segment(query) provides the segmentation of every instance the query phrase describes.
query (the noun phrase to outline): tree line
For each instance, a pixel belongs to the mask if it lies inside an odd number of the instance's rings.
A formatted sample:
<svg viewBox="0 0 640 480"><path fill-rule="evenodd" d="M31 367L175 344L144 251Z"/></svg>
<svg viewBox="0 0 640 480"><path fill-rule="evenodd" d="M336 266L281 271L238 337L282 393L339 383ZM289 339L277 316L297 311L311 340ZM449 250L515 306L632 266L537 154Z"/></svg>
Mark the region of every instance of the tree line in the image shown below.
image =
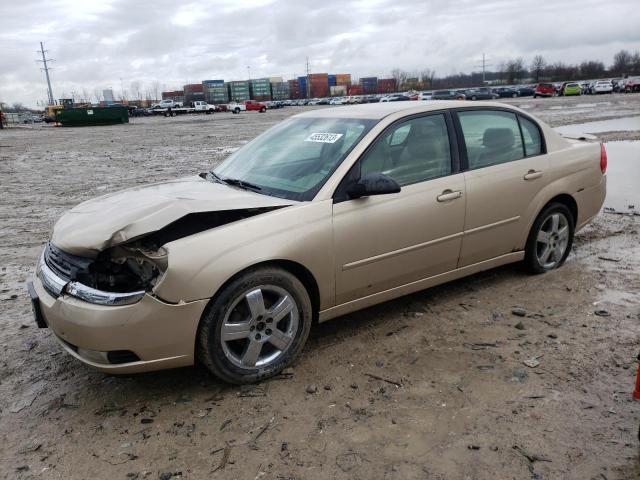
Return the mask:
<svg viewBox="0 0 640 480"><path fill-rule="evenodd" d="M607 67L602 61L594 60L584 61L578 64L569 64L562 62L549 63L542 55L535 55L528 65L522 57L507 60L499 64L497 70L485 71L484 79L487 83L511 85L526 82L536 83L546 81L550 82L586 80L640 75L640 51L631 52L623 49L614 55L612 64ZM399 90L418 89L463 88L483 85L483 73L479 72L451 74L443 77L437 76L435 71L431 69L408 71L396 68L391 71L391 76L396 80Z"/></svg>

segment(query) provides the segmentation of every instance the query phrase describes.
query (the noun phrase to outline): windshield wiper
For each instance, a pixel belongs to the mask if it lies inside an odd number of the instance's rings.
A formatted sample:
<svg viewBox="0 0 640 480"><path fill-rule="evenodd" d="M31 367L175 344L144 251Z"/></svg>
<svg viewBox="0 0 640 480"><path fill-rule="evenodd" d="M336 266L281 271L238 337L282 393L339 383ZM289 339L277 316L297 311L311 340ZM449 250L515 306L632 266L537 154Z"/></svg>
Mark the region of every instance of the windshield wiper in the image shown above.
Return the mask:
<svg viewBox="0 0 640 480"><path fill-rule="evenodd" d="M243 180L232 178L225 178L221 180L227 184L250 190L257 191L262 190L262 187Z"/></svg>
<svg viewBox="0 0 640 480"><path fill-rule="evenodd" d="M213 171L209 171L208 173L207 171L207 179L215 181L219 183L226 184L225 180L220 176Z"/></svg>

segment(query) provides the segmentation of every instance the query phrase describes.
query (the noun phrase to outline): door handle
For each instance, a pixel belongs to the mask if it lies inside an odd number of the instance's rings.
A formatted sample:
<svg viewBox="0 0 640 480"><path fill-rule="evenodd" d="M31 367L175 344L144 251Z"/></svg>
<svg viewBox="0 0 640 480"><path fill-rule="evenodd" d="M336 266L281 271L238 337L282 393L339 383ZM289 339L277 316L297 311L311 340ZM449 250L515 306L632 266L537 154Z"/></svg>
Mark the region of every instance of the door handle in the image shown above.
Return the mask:
<svg viewBox="0 0 640 480"><path fill-rule="evenodd" d="M460 198L462 195L462 191L453 191L449 189L445 189L441 194L437 196L437 201L440 202L444 202Z"/></svg>
<svg viewBox="0 0 640 480"><path fill-rule="evenodd" d="M542 171L538 171L531 169L533 170L529 170L527 174L525 174L523 178L526 180L534 180L539 178L542 177L543 173Z"/></svg>

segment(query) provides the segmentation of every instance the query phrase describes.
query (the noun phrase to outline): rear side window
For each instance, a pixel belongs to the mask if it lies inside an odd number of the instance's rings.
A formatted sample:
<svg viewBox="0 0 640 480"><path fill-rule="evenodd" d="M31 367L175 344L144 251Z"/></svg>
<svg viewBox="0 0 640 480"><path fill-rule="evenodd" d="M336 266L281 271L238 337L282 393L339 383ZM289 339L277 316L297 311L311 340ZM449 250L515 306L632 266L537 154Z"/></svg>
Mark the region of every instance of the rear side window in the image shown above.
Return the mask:
<svg viewBox="0 0 640 480"><path fill-rule="evenodd" d="M542 142L539 128L531 121L519 115L519 119L522 131L522 137L523 135L525 153L527 157L539 155L542 153Z"/></svg>
<svg viewBox="0 0 640 480"><path fill-rule="evenodd" d="M469 169L475 169L508 162L524 158L525 153L517 118L515 114L501 111L462 111L458 114L466 146Z"/></svg>

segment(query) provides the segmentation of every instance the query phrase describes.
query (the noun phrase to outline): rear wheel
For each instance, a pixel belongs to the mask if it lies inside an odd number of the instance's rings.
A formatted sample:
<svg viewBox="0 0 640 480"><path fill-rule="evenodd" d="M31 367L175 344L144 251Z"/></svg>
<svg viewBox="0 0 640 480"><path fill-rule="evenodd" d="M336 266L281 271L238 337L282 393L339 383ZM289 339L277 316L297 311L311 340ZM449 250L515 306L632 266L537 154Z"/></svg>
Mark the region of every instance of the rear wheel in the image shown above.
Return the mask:
<svg viewBox="0 0 640 480"><path fill-rule="evenodd" d="M239 108L235 108L233 111L234 114L239 114L240 110Z"/></svg>
<svg viewBox="0 0 640 480"><path fill-rule="evenodd" d="M557 268L563 264L571 249L573 241L575 220L572 213L564 204L556 203L551 203L541 212L534 223L528 238L525 253L525 265L531 273L543 273Z"/></svg>
<svg viewBox="0 0 640 480"><path fill-rule="evenodd" d="M260 110L260 113L264 113L266 112L266 108L264 107L263 106Z"/></svg>
<svg viewBox="0 0 640 480"><path fill-rule="evenodd" d="M225 381L238 384L255 382L276 375L292 362L302 350L309 334L312 317L312 310L310 298L302 283L293 275L279 268L260 268L243 274L227 286L210 305L203 316L199 328L197 344L199 360L215 375Z"/></svg>

